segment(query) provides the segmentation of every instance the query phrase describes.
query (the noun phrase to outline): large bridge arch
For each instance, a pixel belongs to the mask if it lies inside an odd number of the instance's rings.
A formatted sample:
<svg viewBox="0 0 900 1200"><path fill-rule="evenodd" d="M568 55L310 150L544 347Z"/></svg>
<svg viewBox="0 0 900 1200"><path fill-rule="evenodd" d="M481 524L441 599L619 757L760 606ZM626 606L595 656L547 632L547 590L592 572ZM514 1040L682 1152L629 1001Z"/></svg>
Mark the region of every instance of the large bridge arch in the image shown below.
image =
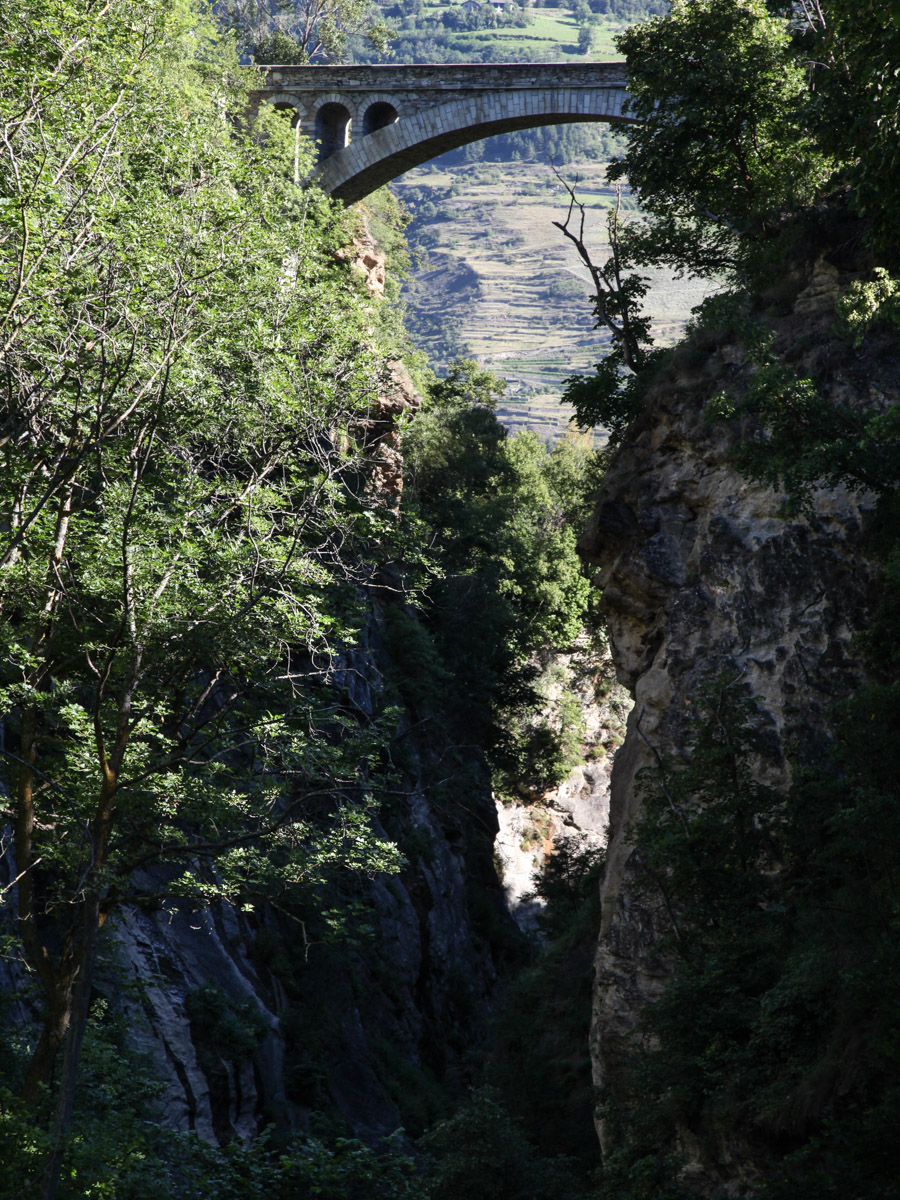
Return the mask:
<svg viewBox="0 0 900 1200"><path fill-rule="evenodd" d="M392 179L446 151L498 134L552 124L579 122L629 122L623 110L627 95L623 64L598 63L558 64L459 64L426 66L266 67L268 87L255 95L284 107L287 97L293 97L302 130L320 139L320 161L314 176L327 192L350 205ZM340 128L325 130L320 114L326 108L336 122L340 104Z"/></svg>
<svg viewBox="0 0 900 1200"><path fill-rule="evenodd" d="M442 106L437 124L423 116L396 122L351 141L346 147L322 161L316 172L316 179L325 190L350 205L405 172L447 151L498 134L546 125L573 122L624 121L621 110L624 94L593 94L587 97L572 94L568 89L540 89L522 96L512 93L497 93L487 98L454 100Z"/></svg>

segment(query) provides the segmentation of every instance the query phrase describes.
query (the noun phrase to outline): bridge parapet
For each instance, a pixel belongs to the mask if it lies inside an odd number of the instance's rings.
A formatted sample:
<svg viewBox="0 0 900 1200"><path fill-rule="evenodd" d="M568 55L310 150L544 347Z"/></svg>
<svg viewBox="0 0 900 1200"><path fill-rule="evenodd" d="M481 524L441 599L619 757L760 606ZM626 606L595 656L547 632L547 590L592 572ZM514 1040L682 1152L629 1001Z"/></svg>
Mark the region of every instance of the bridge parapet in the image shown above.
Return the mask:
<svg viewBox="0 0 900 1200"><path fill-rule="evenodd" d="M285 89L294 92L349 90L419 90L470 87L522 86L531 87L560 86L592 86L625 82L625 66L624 62L594 62L556 63L380 64L289 66L264 66L267 81L264 91Z"/></svg>

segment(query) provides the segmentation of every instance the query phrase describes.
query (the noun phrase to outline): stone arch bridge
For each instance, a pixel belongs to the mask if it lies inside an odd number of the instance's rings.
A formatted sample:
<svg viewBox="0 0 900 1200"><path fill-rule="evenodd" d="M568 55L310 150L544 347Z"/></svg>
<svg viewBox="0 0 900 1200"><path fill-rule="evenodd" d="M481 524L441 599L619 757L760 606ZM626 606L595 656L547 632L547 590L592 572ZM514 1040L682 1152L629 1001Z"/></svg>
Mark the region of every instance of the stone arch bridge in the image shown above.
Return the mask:
<svg viewBox="0 0 900 1200"><path fill-rule="evenodd" d="M266 101L293 113L297 130L312 135L320 146L316 178L327 192L349 205L408 170L448 150L497 134L549 124L576 122L629 122L623 112L626 90L624 63L582 63L311 66L267 66L265 87L254 94L255 103Z"/></svg>

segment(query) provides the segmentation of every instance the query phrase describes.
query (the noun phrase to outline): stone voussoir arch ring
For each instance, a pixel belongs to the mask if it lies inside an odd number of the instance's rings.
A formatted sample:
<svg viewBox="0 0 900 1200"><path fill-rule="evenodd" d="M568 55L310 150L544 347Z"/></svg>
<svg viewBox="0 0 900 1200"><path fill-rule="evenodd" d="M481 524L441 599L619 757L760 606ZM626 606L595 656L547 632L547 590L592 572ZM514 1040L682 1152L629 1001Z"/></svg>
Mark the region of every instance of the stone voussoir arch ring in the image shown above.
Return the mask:
<svg viewBox="0 0 900 1200"><path fill-rule="evenodd" d="M352 120L358 116L358 101L346 94L335 92L330 92L317 96L312 106L313 113L317 114L325 106L331 104L341 106L347 110Z"/></svg>
<svg viewBox="0 0 900 1200"><path fill-rule="evenodd" d="M320 163L349 144L351 126L357 115L357 103L345 95L337 92L328 92L316 98L313 108L314 137L319 146L318 158Z"/></svg>
<svg viewBox="0 0 900 1200"><path fill-rule="evenodd" d="M276 107L280 106L293 108L296 112L299 119L302 119L304 107L296 94L292 94L284 92L265 97L266 102Z"/></svg>
<svg viewBox="0 0 900 1200"><path fill-rule="evenodd" d="M371 92L358 102L359 120L359 126L353 133L366 135L401 119L403 115L398 104L398 96L389 92ZM374 110L380 110L374 122L369 120Z"/></svg>

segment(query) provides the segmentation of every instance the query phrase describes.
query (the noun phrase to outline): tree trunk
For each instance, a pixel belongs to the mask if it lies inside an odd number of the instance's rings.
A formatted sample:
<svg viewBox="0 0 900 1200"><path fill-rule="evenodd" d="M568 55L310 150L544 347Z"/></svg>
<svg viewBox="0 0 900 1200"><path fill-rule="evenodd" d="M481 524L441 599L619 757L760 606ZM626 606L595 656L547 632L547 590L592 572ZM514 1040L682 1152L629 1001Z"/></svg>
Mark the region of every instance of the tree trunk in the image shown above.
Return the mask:
<svg viewBox="0 0 900 1200"><path fill-rule="evenodd" d="M52 1149L42 1177L39 1200L55 1200L65 1148L65 1140L70 1126L82 1046L88 1018L90 999L97 949L100 913L100 897L93 891L85 896L83 937L68 1031L63 1058L57 1103L52 1132Z"/></svg>
<svg viewBox="0 0 900 1200"><path fill-rule="evenodd" d="M33 1108L40 1100L42 1087L51 1085L53 1068L69 1027L72 1014L72 975L69 971L57 987L48 994L43 1026L37 1046L28 1065L21 1095L23 1102Z"/></svg>

